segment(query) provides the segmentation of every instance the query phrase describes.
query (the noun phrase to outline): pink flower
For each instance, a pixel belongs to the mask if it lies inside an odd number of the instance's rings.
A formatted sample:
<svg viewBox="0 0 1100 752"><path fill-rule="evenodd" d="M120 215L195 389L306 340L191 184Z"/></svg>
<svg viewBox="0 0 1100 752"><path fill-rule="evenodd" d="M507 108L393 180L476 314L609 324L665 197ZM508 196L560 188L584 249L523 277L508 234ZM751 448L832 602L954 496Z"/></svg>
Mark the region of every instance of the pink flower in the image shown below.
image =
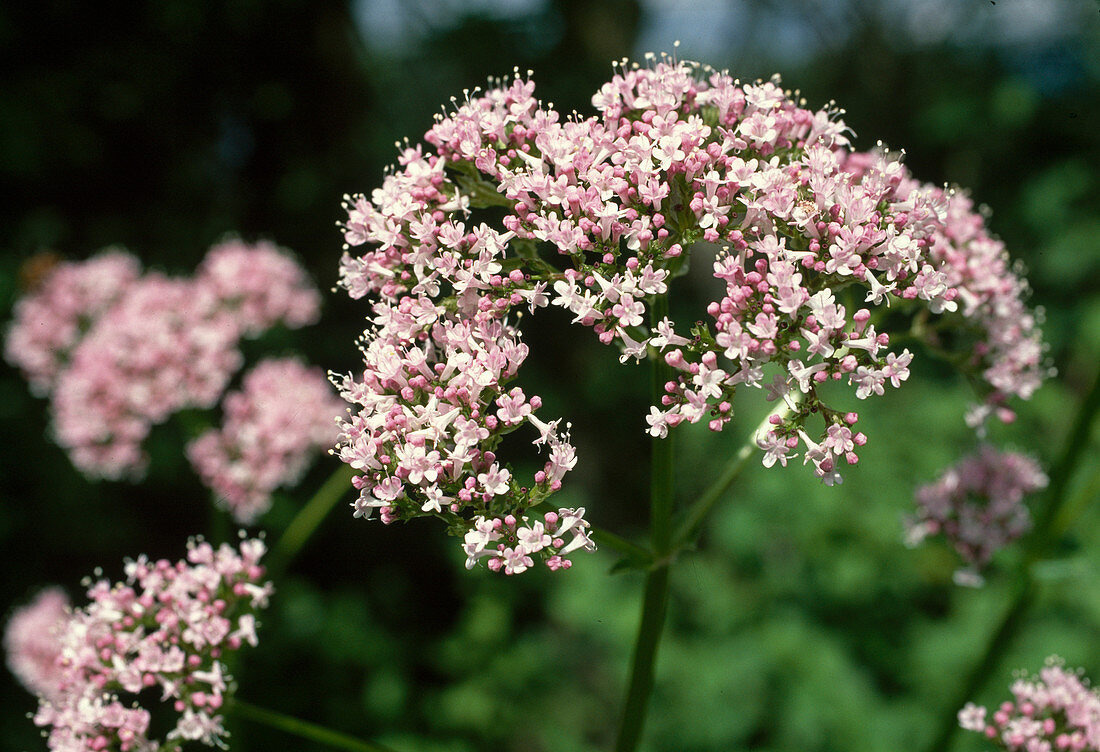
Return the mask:
<svg viewBox="0 0 1100 752"><path fill-rule="evenodd" d="M42 282L41 290L20 301L6 344L7 357L24 371L33 389L51 397L52 433L77 467L89 477L116 478L140 476L146 460L142 445L151 428L182 408L211 408L243 361L237 346L241 336L252 336L280 321L289 326L300 326L317 318L319 297L302 270L285 251L265 242L250 247L239 241L227 241L212 248L195 279L169 278L153 272L142 277L136 260L128 254L112 250L84 263L59 265Z"/></svg>
<svg viewBox="0 0 1100 752"><path fill-rule="evenodd" d="M1003 702L988 719L986 707L968 703L958 714L960 728L981 733L988 738L996 740L1007 752L1034 752L1038 750L1084 750L1100 752L1100 694L1088 685L1081 672L1067 670L1059 657L1051 656L1037 678L1019 679L1010 687L1015 700Z"/></svg>
<svg viewBox="0 0 1100 752"><path fill-rule="evenodd" d="M35 393L46 396L54 387L59 374L65 367L73 349L94 322L120 298L137 279L140 273L140 264L135 257L120 249L108 249L85 262L62 262L51 268L37 284L37 288L15 304L15 317L6 335L5 358L21 370Z"/></svg>
<svg viewBox="0 0 1100 752"><path fill-rule="evenodd" d="M291 328L297 328L313 323L320 317L320 296L303 269L287 251L269 242L263 241L251 245L236 239L228 239L210 248L197 272L197 283L212 291L221 308L231 313L235 323L245 335L254 336L280 322Z"/></svg>
<svg viewBox="0 0 1100 752"><path fill-rule="evenodd" d="M596 546L589 536L589 523L584 520L585 509L562 509L555 512L544 513L542 521L525 516L518 520L511 515L494 519L479 517L475 519L472 528L466 533L463 548L467 556L466 567L471 570L479 559L486 559L490 569L510 575L524 572L535 564L532 555L538 554L551 571L569 568L572 563L566 556L579 549L594 551Z"/></svg>
<svg viewBox="0 0 1100 752"><path fill-rule="evenodd" d="M245 642L255 644L255 610L264 607L272 590L270 583L260 583L264 571L258 562L265 549L259 540L245 540L236 550L226 544L215 550L209 543L191 540L185 562L152 561L143 556L126 564L126 579L119 583L97 580L88 590L89 605L72 613L58 633L59 652L58 671L48 691L43 691L34 723L48 729L47 743L50 750L92 752L107 748L128 752L146 749L178 749L177 740L196 740L210 746L223 744L222 718L218 713L232 684L221 659ZM180 715L162 743L148 737L150 710L135 704L133 696L148 688L158 688L163 702Z"/></svg>
<svg viewBox="0 0 1100 752"><path fill-rule="evenodd" d="M405 495L389 500L389 520L437 513L436 491L451 499L449 512L464 521L451 527L460 536L488 511L520 518L559 487L578 459L566 439L548 440L533 396L522 403L510 383L526 358L517 306L532 313L546 304L562 308L603 343L620 348L622 362L659 353L677 372L643 425L657 438L679 423L705 421L716 432L730 422L735 389L765 388L764 373L782 373L783 385L767 385L769 395L797 393L803 405L763 437L765 465L781 464L801 442L813 473L828 485L842 481L838 463L856 464L864 437L826 401L822 383L841 382L862 399L883 395L909 378L910 351L891 352L888 335L875 330L870 309L846 310L833 292L851 285L870 306L890 305L893 299L920 301L924 315L942 315L977 332L967 369L985 380L990 397L1029 396L1043 375L1038 329L1023 303L1024 284L965 200L915 181L894 155L853 153L836 110L808 111L775 81L745 85L697 64L664 59L647 66L624 66L594 95L595 115L564 118L534 97L532 82L518 78L463 101L425 134L426 145L404 148L394 169L370 195L347 196L340 283L354 299L372 295L372 319L362 341L364 369L342 380L342 394L356 412L343 424L338 454L361 473L356 483L364 494L398 476ZM665 294L686 250L705 248L702 240L722 249L710 264L719 288L688 337L671 320L649 323L651 296ZM536 445L550 444L550 460L531 482L517 477L506 495L489 475L509 467L496 451L506 433L523 431L526 423L540 430ZM469 209L502 207L500 223L470 225ZM497 556L490 566L519 571ZM810 416L824 416L824 426L809 428Z"/></svg>
<svg viewBox="0 0 1100 752"><path fill-rule="evenodd" d="M487 493L493 496L501 495L507 492L509 488L508 481L510 477L510 472L494 463L485 473L481 473L477 476L479 484L484 488Z"/></svg>
<svg viewBox="0 0 1100 752"><path fill-rule="evenodd" d="M102 315L73 352L67 368L60 375L53 394L52 407L55 436L79 469L93 477L116 478L141 474L145 461L141 445L153 426L184 407L211 407L243 360L236 348L237 331L220 320L216 300L207 290L190 282L150 274L131 285L128 294Z"/></svg>
<svg viewBox="0 0 1100 752"><path fill-rule="evenodd" d="M237 522L250 524L270 507L272 494L277 488L294 484L317 454L335 441L338 431L335 421L342 411L342 404L320 369L306 367L294 359L263 360L244 377L241 391L229 393L223 401L224 425L206 432L187 445L188 458L203 481L214 492L218 504L230 510Z"/></svg>
<svg viewBox="0 0 1100 752"><path fill-rule="evenodd" d="M942 533L963 559L967 568L956 575L956 581L981 585L980 571L996 552L1021 536L1031 528L1031 516L1023 501L1025 495L1046 487L1048 480L1034 459L1018 453L1001 451L989 445L982 445L977 453L965 457L943 473L936 482L921 487L916 491L917 513L905 522L909 530L908 541L914 545L931 535Z"/></svg>
<svg viewBox="0 0 1100 752"><path fill-rule="evenodd" d="M5 627L3 642L9 668L28 690L36 694L51 696L57 694L63 669L58 660L61 653L61 634L64 630L68 619L69 599L61 588L49 588L39 592L29 604L15 611Z"/></svg>

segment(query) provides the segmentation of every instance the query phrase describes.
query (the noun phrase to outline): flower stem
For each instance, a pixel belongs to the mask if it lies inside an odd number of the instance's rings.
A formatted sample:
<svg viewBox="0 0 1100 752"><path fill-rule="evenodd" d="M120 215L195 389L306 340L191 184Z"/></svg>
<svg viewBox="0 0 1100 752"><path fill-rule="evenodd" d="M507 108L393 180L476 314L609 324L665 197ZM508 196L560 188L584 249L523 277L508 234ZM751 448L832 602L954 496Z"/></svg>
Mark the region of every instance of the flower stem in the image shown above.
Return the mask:
<svg viewBox="0 0 1100 752"><path fill-rule="evenodd" d="M342 464L302 508L285 530L273 548L269 560L269 571L280 574L301 549L312 534L335 505L347 492L351 487L350 481L355 474L354 469L347 465Z"/></svg>
<svg viewBox="0 0 1100 752"><path fill-rule="evenodd" d="M674 495L674 444L671 436L652 441L650 500L650 541L656 561L646 573L641 618L635 643L630 678L615 752L633 752L637 747L643 730L654 680L654 664L666 618L669 590L669 568L672 560L667 555L671 548ZM660 405L665 383L672 378L671 368L658 356L652 362L651 396L655 405ZM651 307L651 318L654 326L668 314L667 297L657 297Z"/></svg>
<svg viewBox="0 0 1100 752"><path fill-rule="evenodd" d="M378 743L361 740L316 724L274 711L259 707L235 698L225 705L226 711L241 718L271 727L295 736L351 752L396 752L391 748Z"/></svg>
<svg viewBox="0 0 1100 752"><path fill-rule="evenodd" d="M232 530L233 526L231 525L228 512L211 498L209 505L210 520L209 529L209 540L216 546L233 540L232 535Z"/></svg>
<svg viewBox="0 0 1100 752"><path fill-rule="evenodd" d="M1089 443L1092 432L1094 420L1100 408L1100 370L1088 394L1083 401L1075 422L1062 453L1050 472L1051 482L1046 496L1047 502L1036 523L1036 531L1047 532L1058 515L1073 473Z"/></svg>
<svg viewBox="0 0 1100 752"><path fill-rule="evenodd" d="M981 658L975 665L949 707L945 709L939 732L927 749L931 752L947 752L958 728L957 711L980 691L1023 625L1035 601L1036 591L1033 568L1071 527L1074 520L1088 505L1084 504L1096 493L1097 477L1092 478L1083 491L1084 501L1080 494L1067 503L1070 481L1089 443L1096 416L1100 409L1100 371L1096 380L1082 403L1063 450L1051 472L1051 482L1044 497L1045 503L1040 512L1018 572L1011 602L988 642Z"/></svg>
<svg viewBox="0 0 1100 752"><path fill-rule="evenodd" d="M730 461L721 475L689 506L672 538L672 551L678 551L690 543L697 533L702 523L716 503L720 500L747 465L748 460L756 450L756 437L763 430L771 426L772 415L779 415L782 419L796 406L802 395L797 393L792 399L794 404L783 402L767 416L752 433Z"/></svg>
<svg viewBox="0 0 1100 752"><path fill-rule="evenodd" d="M592 537L599 546L606 547L616 551L623 555L631 568L645 569L654 561L654 555L648 548L634 543L616 534L593 525L592 530Z"/></svg>
<svg viewBox="0 0 1100 752"><path fill-rule="evenodd" d="M1052 540L1057 540L1065 534L1080 515L1100 498L1100 468L1097 468L1087 482L1083 484L1081 490L1067 501L1061 508L1050 524L1050 533Z"/></svg>

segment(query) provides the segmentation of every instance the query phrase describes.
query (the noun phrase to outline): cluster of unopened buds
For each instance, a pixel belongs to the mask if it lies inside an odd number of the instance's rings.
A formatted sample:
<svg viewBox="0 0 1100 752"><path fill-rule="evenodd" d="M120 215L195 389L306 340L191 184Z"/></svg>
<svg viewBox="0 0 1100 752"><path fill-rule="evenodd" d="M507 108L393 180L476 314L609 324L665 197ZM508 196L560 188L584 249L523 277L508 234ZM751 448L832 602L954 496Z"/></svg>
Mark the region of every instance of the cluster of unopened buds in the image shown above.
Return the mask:
<svg viewBox="0 0 1100 752"><path fill-rule="evenodd" d="M143 556L126 564L125 582L94 581L87 590L89 605L71 612L63 597L51 590L13 617L4 636L10 664L29 689L41 698L34 722L47 730L48 748L57 752L179 750L187 740L222 746L225 733L219 711L230 694L232 681L225 667L228 655L246 644L257 645L257 611L267 606L273 587L263 581L263 542L245 539L237 549L226 544L216 548L202 540L189 541L186 561L152 561ZM162 741L149 736L152 718L163 714L176 717ZM36 639L27 632L32 621L44 630Z"/></svg>
<svg viewBox="0 0 1100 752"><path fill-rule="evenodd" d="M893 351L882 324L906 317L916 334L940 347L940 329L949 325L969 371L985 382L989 404L1030 395L1044 376L1037 323L1022 301L1027 285L1013 269L1002 243L991 236L966 196L913 180L896 154L852 152L837 110L808 110L776 80L743 85L721 72L690 63L663 60L623 69L592 98L599 115L566 119L533 97L534 83L519 76L463 100L424 136L430 148L405 146L395 169L372 194L347 197L341 284L353 298L375 295L370 328L363 336L364 371L339 379L343 395L357 410L343 425L339 456L358 471L359 509L383 506L385 521L434 513L461 535L480 521L519 517L551 493L575 459L556 422L537 419L538 398L508 387L528 353L517 326L520 308L561 307L606 344L618 343L623 361L662 356L676 374L646 420L657 438L679 423L704 421L718 431L730 420L737 388L763 388L790 408L758 437L766 465L784 464L799 455L828 485L841 481L839 466L858 461L858 413L827 406L822 389L830 382L849 384L858 400L880 395L909 378L910 350ZM691 254L713 253L713 273L724 289L692 328L646 317ZM500 438L526 425L536 429L535 443L552 447L547 468L532 482L521 482L494 454ZM825 421L816 439L806 423L814 414ZM505 215L494 225L487 207Z"/></svg>
<svg viewBox="0 0 1100 752"><path fill-rule="evenodd" d="M249 244L229 239L211 248L193 278L171 278L155 272L142 273L136 257L113 249L83 262L61 262L43 274L32 292L18 302L5 345L6 358L22 370L36 392L50 397L53 434L78 468L91 478L138 478L148 461L142 446L152 427L185 408L212 408L244 361L238 348L241 337L253 337L278 324L299 328L319 318L320 295L290 253L268 242ZM335 415L332 402L313 399L300 407L324 409L323 419L330 423ZM320 373L311 375L315 390L329 388ZM247 493L227 494L224 482L215 490L240 502ZM245 470L253 474L270 469L270 463ZM252 496L248 503L255 509L267 503ZM283 386L293 392L300 382ZM295 466L282 475L292 477Z"/></svg>
<svg viewBox="0 0 1100 752"><path fill-rule="evenodd" d="M1008 752L1047 752L1078 751L1100 752L1100 695L1082 677L1080 672L1067 670L1060 659L1052 656L1036 678L1019 678L1010 688L1015 700L1003 702L992 714L986 707L968 703L958 714L959 725L964 729L981 733Z"/></svg>
<svg viewBox="0 0 1100 752"><path fill-rule="evenodd" d="M948 469L933 483L921 487L916 491L917 513L906 521L908 543L915 546L928 537L942 534L963 559L965 566L954 574L956 583L979 586L982 582L980 571L988 564L994 553L1025 534L1031 527L1031 516L1023 500L1026 495L1046 487L1048 480L1034 459L1016 452L1004 452L984 443L976 453L965 457Z"/></svg>

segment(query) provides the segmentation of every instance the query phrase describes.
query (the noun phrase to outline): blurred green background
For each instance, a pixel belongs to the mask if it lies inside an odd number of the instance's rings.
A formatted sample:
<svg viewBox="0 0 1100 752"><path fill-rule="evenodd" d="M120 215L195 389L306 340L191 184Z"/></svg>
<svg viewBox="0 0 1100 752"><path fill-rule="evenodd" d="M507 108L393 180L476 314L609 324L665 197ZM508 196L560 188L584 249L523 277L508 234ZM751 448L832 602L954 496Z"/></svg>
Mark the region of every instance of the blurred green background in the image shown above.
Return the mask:
<svg viewBox="0 0 1100 752"><path fill-rule="evenodd" d="M716 0L351 0L182 0L121 4L49 0L0 7L0 229L0 298L5 320L19 292L22 262L44 249L80 259L109 244L124 244L153 268L186 274L225 232L271 239L296 251L324 290L336 282L341 195L376 188L400 137L419 138L440 106L491 76L531 68L539 95L564 111L590 112L589 96L610 76L612 59L671 49L748 79L779 73L816 108L835 99L864 149L884 140L926 181L963 185L993 211L990 224L1028 268L1057 375L993 439L1035 453L1049 468L1100 362L1100 8L1096 0L720 2ZM923 356L906 387L864 406L862 425L871 441L843 486L827 490L799 468L748 471L706 526L699 550L677 564L646 750L896 751L924 748L943 722L944 711L1009 601L1019 551L999 556L983 590L952 586L953 554L941 545L910 551L899 541L912 490L973 444L960 415L971 398L964 383ZM238 670L241 698L406 750L608 750L614 737L640 597L640 575L608 575L614 555L581 556L568 574L536 571L511 579L462 569L459 547L431 523L383 528L336 509L283 581L255 649ZM183 430L169 423L152 436L153 467L142 486L85 482L46 435L46 408L6 364L0 366L0 411L5 441L0 457L0 537L5 555L0 616L52 582L81 600L78 582L98 565L117 578L124 555L182 556L185 538L209 528L211 504L179 454ZM534 354L519 383L544 397L546 414L572 419L580 462L559 497L611 531L641 535L647 515L646 369L623 367L586 332L534 318L526 336ZM976 699L988 703L1006 698L1012 671L1057 652L1100 679L1100 518L1090 507L1042 574L1038 603ZM300 334L277 333L249 347L251 354L297 350L336 372L354 368L365 306L331 294L320 326ZM682 501L692 500L761 416L764 404L752 398L722 435L687 427L678 439ZM27 715L36 704L5 672L0 678L0 749L45 749ZM233 750L322 749L241 721L231 721ZM327 457L263 522L273 537L334 467ZM1093 441L1074 484L1100 467ZM955 738L954 750L982 750L981 739Z"/></svg>

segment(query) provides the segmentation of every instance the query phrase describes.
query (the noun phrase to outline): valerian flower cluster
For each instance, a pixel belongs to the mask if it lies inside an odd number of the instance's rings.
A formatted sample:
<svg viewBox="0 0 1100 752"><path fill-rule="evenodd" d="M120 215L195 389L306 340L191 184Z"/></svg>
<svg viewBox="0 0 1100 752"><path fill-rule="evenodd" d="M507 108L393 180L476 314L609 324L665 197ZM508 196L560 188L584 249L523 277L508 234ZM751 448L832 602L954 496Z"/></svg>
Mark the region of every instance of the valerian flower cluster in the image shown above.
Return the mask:
<svg viewBox="0 0 1100 752"><path fill-rule="evenodd" d="M51 618L49 647L54 651L48 670L43 667L27 685L41 698L33 722L48 730L48 748L56 752L132 752L179 750L186 740L221 746L225 733L219 711L231 692L232 679L226 669L227 656L245 644L257 645L257 610L266 607L273 587L262 581L264 571L259 562L266 548L260 540L243 540L238 550L226 544L216 548L201 540L191 540L185 562L152 561L144 556L126 563L124 582L95 581L88 589L89 604L60 618L53 608L46 613L40 598L29 615L17 615L11 624L31 618ZM151 736L151 719L160 713L174 718L163 740ZM13 666L29 658L16 652L27 649L28 641L11 639L9 659ZM19 626L9 626L9 633L24 631ZM42 655L29 657L42 664Z"/></svg>
<svg viewBox="0 0 1100 752"><path fill-rule="evenodd" d="M566 551L591 547L580 510L553 511L554 522L532 516L578 461L561 420L538 417L541 399L511 384L529 353L518 326L521 311L557 306L604 342L619 346L623 362L661 356L676 372L646 420L655 438L682 423L705 422L718 431L731 419L737 389L761 389L792 408L757 437L765 465L785 464L799 456L827 485L841 481L840 466L856 463L865 440L855 411L833 407L845 385L862 401L908 380L913 353L894 348L882 325L903 319L939 348L958 348L963 366L985 383L987 404L1000 406L1009 396L1029 397L1043 377L1037 321L1021 302L1026 286L965 195L916 182L895 154L853 152L837 110L808 110L776 80L746 84L698 64L664 61L621 69L592 99L598 115L564 118L534 97L534 83L520 76L468 97L426 133L427 146L405 146L395 169L372 194L347 197L341 284L353 298L373 297L371 321L362 338L363 372L336 379L355 412L343 423L338 455L358 471L356 517L377 509L384 522L426 515L441 517L464 541L470 564L484 556L492 569L521 572L536 555L555 568ZM722 290L691 327L647 315L693 253L710 266ZM522 479L496 453L502 437L517 430L546 452L545 468Z"/></svg>
<svg viewBox="0 0 1100 752"><path fill-rule="evenodd" d="M35 391L51 398L52 431L77 468L91 478L139 477L148 461L142 446L152 427L182 409L213 407L243 362L238 343L278 324L299 328L319 318L321 296L289 253L269 242L248 244L230 239L211 247L194 277L178 278L141 270L136 258L120 250L107 251L85 262L60 263L38 282L38 289L19 301L5 343L6 358L23 371ZM324 420L331 421L334 416L326 402ZM319 389L328 388L319 373L315 378Z"/></svg>
<svg viewBox="0 0 1100 752"><path fill-rule="evenodd" d="M942 534L964 560L965 566L954 577L961 584L981 585L980 570L988 564L994 553L1025 534L1032 526L1031 516L1023 501L1026 495L1046 487L1048 480L1033 458L1014 452L1004 452L984 443L976 453L965 457L944 472L935 482L921 487L916 491L917 513L907 521L907 542L915 546L927 537Z"/></svg>
<svg viewBox="0 0 1100 752"><path fill-rule="evenodd" d="M1010 688L1015 701L1005 701L992 714L984 707L969 702L958 714L959 725L964 729L981 733L996 743L998 748L1012 752L1059 752L1063 750L1100 752L1100 696L1078 672L1067 670L1060 659L1052 656L1036 678L1018 678Z"/></svg>
<svg viewBox="0 0 1100 752"><path fill-rule="evenodd" d="M50 696L61 686L62 667L56 662L60 652L61 636L69 616L70 602L64 591L55 586L43 590L27 605L19 609L12 615L5 628L3 642L7 663L11 671L28 690L34 694Z"/></svg>
<svg viewBox="0 0 1100 752"><path fill-rule="evenodd" d="M272 494L277 487L295 484L314 456L331 446L337 435L335 420L343 405L319 368L311 368L292 358L265 359L244 376L242 390L229 393L223 401L224 422L221 428L206 431L187 446L187 455L202 480L216 495L218 504L228 509L239 523L250 524L270 507Z"/></svg>

